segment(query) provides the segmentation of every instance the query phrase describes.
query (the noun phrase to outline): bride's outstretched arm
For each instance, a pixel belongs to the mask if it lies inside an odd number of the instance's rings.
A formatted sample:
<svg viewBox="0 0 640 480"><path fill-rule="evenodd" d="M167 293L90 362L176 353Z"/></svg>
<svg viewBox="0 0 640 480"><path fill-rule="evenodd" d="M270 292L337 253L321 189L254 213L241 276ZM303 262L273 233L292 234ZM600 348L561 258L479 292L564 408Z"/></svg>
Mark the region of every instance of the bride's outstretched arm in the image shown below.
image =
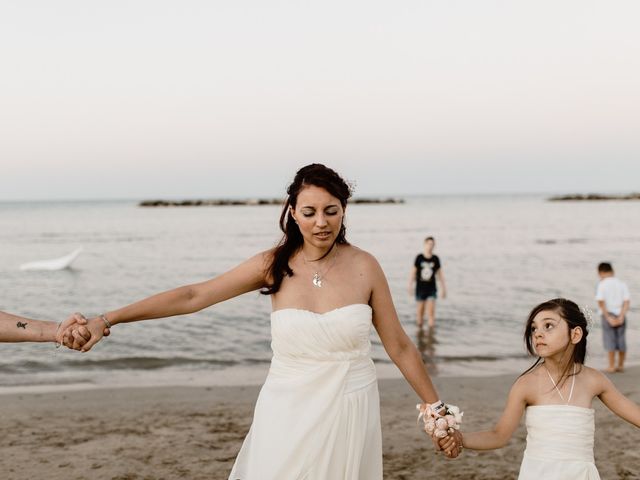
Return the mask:
<svg viewBox="0 0 640 480"><path fill-rule="evenodd" d="M102 337L102 331L105 326L111 326L123 323L181 315L196 312L212 305L265 286L266 280L266 268L269 252L262 252L227 272L210 280L180 287L154 295L121 308L107 312L101 316L90 319L87 326L93 337L83 346L82 351L89 351Z"/></svg>

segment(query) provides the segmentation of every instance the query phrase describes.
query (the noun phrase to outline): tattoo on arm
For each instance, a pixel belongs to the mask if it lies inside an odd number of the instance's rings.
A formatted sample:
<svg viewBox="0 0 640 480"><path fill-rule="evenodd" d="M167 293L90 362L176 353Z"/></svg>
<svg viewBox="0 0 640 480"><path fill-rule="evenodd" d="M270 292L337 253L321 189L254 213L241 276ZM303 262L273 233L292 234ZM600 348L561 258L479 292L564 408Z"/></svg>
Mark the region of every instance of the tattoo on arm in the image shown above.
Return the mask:
<svg viewBox="0 0 640 480"><path fill-rule="evenodd" d="M28 323L23 323L18 321L17 324L17 328L21 328L26 330L27 324Z"/></svg>

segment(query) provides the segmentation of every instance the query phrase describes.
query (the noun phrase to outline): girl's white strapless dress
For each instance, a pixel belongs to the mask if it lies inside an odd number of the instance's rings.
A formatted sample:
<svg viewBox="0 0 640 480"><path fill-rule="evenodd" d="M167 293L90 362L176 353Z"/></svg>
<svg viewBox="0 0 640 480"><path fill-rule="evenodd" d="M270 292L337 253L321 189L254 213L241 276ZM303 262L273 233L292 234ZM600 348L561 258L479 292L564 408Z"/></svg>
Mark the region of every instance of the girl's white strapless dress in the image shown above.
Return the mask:
<svg viewBox="0 0 640 480"><path fill-rule="evenodd" d="M593 452L594 442L594 409L567 405L541 405L526 407L526 415L527 443L518 480L601 480L595 464Z"/></svg>
<svg viewBox="0 0 640 480"><path fill-rule="evenodd" d="M370 335L372 324L372 310L368 304L351 304L322 314L300 309L282 309L271 313L271 328L273 357L268 375L257 400L252 424L234 464L228 480L382 480L382 454L379 400L375 368L370 356Z"/></svg>

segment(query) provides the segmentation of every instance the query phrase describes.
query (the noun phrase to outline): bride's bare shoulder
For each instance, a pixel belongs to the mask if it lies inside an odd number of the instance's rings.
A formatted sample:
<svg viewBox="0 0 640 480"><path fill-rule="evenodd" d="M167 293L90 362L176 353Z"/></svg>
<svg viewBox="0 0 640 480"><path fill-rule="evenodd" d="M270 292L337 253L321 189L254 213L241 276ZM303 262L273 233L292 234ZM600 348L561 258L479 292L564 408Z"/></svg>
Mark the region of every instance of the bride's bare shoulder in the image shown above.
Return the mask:
<svg viewBox="0 0 640 480"><path fill-rule="evenodd" d="M384 277L384 273L377 259L370 253L358 247L350 245L343 246L345 254L348 258L347 266L352 273L358 272L359 275L368 277L369 278L380 278Z"/></svg>
<svg viewBox="0 0 640 480"><path fill-rule="evenodd" d="M355 263L362 266L370 266L377 265L378 263L375 257L370 253L356 246L348 244L350 245L343 245L340 247L348 258Z"/></svg>

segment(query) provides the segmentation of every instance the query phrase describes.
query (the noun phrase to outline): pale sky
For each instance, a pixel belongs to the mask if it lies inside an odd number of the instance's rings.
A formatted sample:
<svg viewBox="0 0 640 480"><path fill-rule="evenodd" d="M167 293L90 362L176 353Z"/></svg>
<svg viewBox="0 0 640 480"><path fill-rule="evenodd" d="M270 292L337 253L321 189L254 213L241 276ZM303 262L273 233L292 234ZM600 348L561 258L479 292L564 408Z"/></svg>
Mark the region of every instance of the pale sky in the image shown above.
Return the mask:
<svg viewBox="0 0 640 480"><path fill-rule="evenodd" d="M88 198L239 197L280 196L297 168L310 162L323 162L357 183L357 195L471 193L640 191L640 3L636 0L504 0L301 1L89 0L26 0L0 3L0 200Z"/></svg>

